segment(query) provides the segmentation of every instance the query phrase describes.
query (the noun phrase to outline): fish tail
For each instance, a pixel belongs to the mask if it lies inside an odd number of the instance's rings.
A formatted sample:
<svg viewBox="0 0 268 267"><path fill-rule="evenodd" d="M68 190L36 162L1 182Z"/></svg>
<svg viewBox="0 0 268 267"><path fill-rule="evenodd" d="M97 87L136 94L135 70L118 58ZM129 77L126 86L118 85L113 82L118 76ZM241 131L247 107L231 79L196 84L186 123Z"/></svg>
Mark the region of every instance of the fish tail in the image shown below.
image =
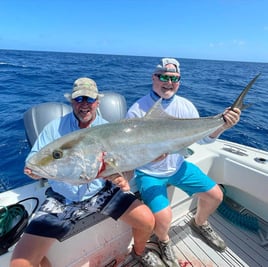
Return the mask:
<svg viewBox="0 0 268 267"><path fill-rule="evenodd" d="M243 102L245 97L249 90L255 82L257 79L261 74L262 73L259 73L251 80L243 90L235 101L232 105L231 107L232 111L234 108L240 108L238 109L243 110L251 106L253 104L247 104L247 105Z"/></svg>

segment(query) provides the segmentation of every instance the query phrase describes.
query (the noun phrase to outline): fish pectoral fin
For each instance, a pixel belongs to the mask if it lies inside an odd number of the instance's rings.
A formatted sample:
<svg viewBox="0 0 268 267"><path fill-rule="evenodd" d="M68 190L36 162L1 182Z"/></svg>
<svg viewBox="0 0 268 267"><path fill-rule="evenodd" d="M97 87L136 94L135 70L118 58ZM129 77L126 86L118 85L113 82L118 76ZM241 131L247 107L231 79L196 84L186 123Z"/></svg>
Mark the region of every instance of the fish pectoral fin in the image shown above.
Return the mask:
<svg viewBox="0 0 268 267"><path fill-rule="evenodd" d="M89 177L86 173L81 173L79 176L79 180L82 181L87 182L93 179L91 178L93 177Z"/></svg>
<svg viewBox="0 0 268 267"><path fill-rule="evenodd" d="M115 159L113 158L109 158L105 160L106 165L107 164L116 171L116 173L120 174L123 178L124 177L123 173L117 168Z"/></svg>

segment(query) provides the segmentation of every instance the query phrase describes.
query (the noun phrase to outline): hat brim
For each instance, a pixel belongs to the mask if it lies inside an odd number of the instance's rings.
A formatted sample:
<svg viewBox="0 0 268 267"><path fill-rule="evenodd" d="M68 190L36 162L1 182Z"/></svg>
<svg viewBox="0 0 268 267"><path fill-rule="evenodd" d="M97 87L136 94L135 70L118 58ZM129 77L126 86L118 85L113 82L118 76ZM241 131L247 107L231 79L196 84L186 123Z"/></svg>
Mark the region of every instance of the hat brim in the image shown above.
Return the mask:
<svg viewBox="0 0 268 267"><path fill-rule="evenodd" d="M73 96L69 93L65 93L64 96L67 101L71 103L72 101L72 99L75 99L71 97ZM104 97L104 94L102 94L98 93L98 98Z"/></svg>
<svg viewBox="0 0 268 267"><path fill-rule="evenodd" d="M90 92L89 90L85 89L80 89L82 90L78 90L72 93L71 98L73 99L80 96L85 96L96 99L97 98L102 96L104 95L94 92Z"/></svg>

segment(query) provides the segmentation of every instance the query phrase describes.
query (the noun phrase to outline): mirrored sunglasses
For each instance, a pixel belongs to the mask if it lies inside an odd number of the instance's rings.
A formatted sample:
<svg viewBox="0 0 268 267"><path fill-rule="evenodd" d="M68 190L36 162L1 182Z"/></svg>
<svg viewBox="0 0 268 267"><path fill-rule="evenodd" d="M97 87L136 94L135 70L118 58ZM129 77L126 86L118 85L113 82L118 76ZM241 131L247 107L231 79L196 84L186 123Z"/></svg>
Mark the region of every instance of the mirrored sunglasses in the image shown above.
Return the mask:
<svg viewBox="0 0 268 267"><path fill-rule="evenodd" d="M93 98L85 96L79 96L73 99L78 103L82 103L83 101L87 101L86 102L91 104L96 103L94 102L98 99L97 98Z"/></svg>
<svg viewBox="0 0 268 267"><path fill-rule="evenodd" d="M173 83L178 83L180 81L181 77L182 76L172 76L160 74L157 75L156 73L156 75L159 79L161 82L167 82L171 81Z"/></svg>

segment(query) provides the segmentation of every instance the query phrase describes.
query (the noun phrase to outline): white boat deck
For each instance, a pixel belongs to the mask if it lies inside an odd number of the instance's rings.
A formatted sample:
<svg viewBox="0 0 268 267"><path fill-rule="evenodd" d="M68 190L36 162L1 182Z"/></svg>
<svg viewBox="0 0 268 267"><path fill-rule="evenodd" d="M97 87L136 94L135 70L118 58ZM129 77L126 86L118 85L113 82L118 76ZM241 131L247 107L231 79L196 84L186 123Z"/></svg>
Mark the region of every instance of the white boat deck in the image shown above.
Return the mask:
<svg viewBox="0 0 268 267"><path fill-rule="evenodd" d="M259 234L246 230L245 230L223 218L217 211L210 218L210 222L214 228L225 241L228 247L223 254L212 249L195 234L187 224L193 214L190 212L173 223L170 232L170 236L173 243L175 252L182 267L188 267L195 266L210 267L214 266L225 267L230 266L234 267L238 266L249 267L261 266L264 267L268 266L268 241L261 240ZM136 267L141 266L138 263L130 258L129 259L126 265L119 265L129 267L131 266ZM267 231L262 233L267 236ZM260 245L263 241L264 246ZM267 229L267 225L263 225Z"/></svg>
<svg viewBox="0 0 268 267"><path fill-rule="evenodd" d="M225 252L221 253L214 250L207 245L196 234L192 232L187 223L190 219L192 214L191 213L176 221L170 232L170 234L175 245L177 255L179 259L190 263L186 266L243 266L248 266L252 267L259 266L268 266L268 246L261 246L262 241L258 234L251 232L229 222L216 212L210 219L210 222L219 235L224 239L228 247Z"/></svg>

